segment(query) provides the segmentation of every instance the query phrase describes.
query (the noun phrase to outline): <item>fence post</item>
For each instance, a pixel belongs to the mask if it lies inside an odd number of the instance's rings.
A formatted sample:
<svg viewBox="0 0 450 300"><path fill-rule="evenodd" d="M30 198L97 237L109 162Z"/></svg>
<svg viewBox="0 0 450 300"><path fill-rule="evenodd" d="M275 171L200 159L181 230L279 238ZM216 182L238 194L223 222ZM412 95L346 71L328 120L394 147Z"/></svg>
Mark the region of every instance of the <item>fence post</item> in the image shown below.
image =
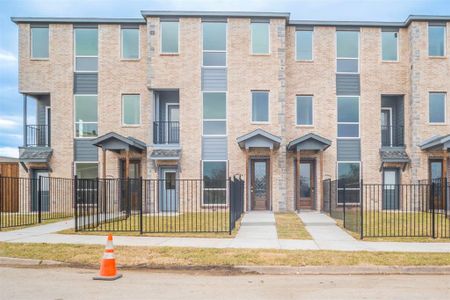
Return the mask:
<svg viewBox="0 0 450 300"><path fill-rule="evenodd" d="M228 178L229 190L229 226L229 235L233 234L232 233L232 214L233 204L232 206L233 199L233 195L232 191L233 187L231 179L231 177Z"/></svg>
<svg viewBox="0 0 450 300"><path fill-rule="evenodd" d="M143 195L142 191L143 185L142 186L143 180L141 176L139 179L139 189L140 207L140 234L143 234Z"/></svg>
<svg viewBox="0 0 450 300"><path fill-rule="evenodd" d="M332 215L332 201L331 203L332 195L332 182L330 178L329 183L329 194L328 192L329 196L328 207L328 211L331 217Z"/></svg>
<svg viewBox="0 0 450 300"><path fill-rule="evenodd" d="M343 227L346 228L346 222L345 218L346 212L346 185L344 182L343 193Z"/></svg>
<svg viewBox="0 0 450 300"><path fill-rule="evenodd" d="M73 189L73 198L74 204L75 228L75 232L79 231L78 230L78 201L77 196L78 182L77 175L74 176Z"/></svg>
<svg viewBox="0 0 450 300"><path fill-rule="evenodd" d="M100 178L96 177L96 219L97 223L96 226L99 226L99 195L99 179Z"/></svg>
<svg viewBox="0 0 450 300"><path fill-rule="evenodd" d="M363 187L364 189L363 179L361 179L360 188L360 238L362 241L364 234L364 211L363 213L364 207L364 192Z"/></svg>
<svg viewBox="0 0 450 300"><path fill-rule="evenodd" d="M431 184L431 195L430 204L432 212L432 238L434 239L436 238L435 233L435 207L434 203L435 197L435 184L433 181Z"/></svg>
<svg viewBox="0 0 450 300"><path fill-rule="evenodd" d="M41 220L42 200L41 180L42 176L38 176L38 223L41 223L42 220Z"/></svg>

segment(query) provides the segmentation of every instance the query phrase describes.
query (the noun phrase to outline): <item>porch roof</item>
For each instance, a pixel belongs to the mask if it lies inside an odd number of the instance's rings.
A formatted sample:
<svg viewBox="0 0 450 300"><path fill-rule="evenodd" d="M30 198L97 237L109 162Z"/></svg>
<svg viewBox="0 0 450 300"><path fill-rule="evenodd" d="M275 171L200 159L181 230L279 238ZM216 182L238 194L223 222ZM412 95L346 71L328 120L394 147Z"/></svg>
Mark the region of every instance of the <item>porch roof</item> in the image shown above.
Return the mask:
<svg viewBox="0 0 450 300"><path fill-rule="evenodd" d="M146 150L146 144L139 140L132 137L126 137L114 132L110 132L97 138L92 141L92 144L103 149L113 151L129 150L133 150L138 152L142 152Z"/></svg>
<svg viewBox="0 0 450 300"><path fill-rule="evenodd" d="M281 137L272 134L268 132L261 129L256 129L256 130L241 136L236 139L237 142L240 148L244 149L255 148L261 148L278 149L280 145L281 141Z"/></svg>
<svg viewBox="0 0 450 300"><path fill-rule="evenodd" d="M440 136L442 135L434 136L424 141L420 144L419 145L420 149L426 151L438 150L442 150L447 151L450 147L450 134L446 135Z"/></svg>
<svg viewBox="0 0 450 300"><path fill-rule="evenodd" d="M302 136L290 142L287 146L287 150L290 151L299 151L303 150L316 151L323 151L330 147L332 142L329 140L314 133L309 133L307 134Z"/></svg>
<svg viewBox="0 0 450 300"><path fill-rule="evenodd" d="M53 150L51 148L45 147L21 147L19 150L19 160L20 162L29 163L48 163L52 154Z"/></svg>

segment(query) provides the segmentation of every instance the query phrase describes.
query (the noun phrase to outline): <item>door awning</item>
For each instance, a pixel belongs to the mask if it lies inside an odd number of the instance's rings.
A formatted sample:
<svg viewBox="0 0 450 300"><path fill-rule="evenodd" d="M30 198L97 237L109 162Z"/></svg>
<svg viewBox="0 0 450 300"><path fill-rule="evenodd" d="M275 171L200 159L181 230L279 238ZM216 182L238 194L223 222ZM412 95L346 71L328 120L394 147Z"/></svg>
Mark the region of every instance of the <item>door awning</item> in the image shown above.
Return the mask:
<svg viewBox="0 0 450 300"><path fill-rule="evenodd" d="M278 149L281 142L281 137L272 134L268 132L261 129L256 129L256 130L241 136L236 139L238 144L241 149L259 148Z"/></svg>
<svg viewBox="0 0 450 300"><path fill-rule="evenodd" d="M316 134L312 133L307 134L302 136L290 142L287 146L287 151L323 151L330 147L332 142L331 141Z"/></svg>
<svg viewBox="0 0 450 300"><path fill-rule="evenodd" d="M448 151L450 148L450 134L442 136L441 135L435 136L434 136L422 142L419 146L421 150L426 151L441 150Z"/></svg>
<svg viewBox="0 0 450 300"><path fill-rule="evenodd" d="M119 152L123 150L129 150L137 152L142 152L146 150L146 144L139 140L132 137L125 137L115 132L111 132L92 140L92 144L103 149L112 151Z"/></svg>

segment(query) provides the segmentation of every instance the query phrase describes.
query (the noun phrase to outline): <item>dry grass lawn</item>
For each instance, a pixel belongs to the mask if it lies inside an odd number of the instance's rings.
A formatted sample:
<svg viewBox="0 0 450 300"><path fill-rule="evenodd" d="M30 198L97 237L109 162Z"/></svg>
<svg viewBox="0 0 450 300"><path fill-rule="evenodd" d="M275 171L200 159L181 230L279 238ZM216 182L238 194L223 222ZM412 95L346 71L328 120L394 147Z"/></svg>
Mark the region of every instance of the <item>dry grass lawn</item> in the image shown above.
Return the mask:
<svg viewBox="0 0 450 300"><path fill-rule="evenodd" d="M275 213L276 226L277 230L278 238L281 239L291 239L304 240L308 240L312 239L312 238L305 228L301 220L296 213L292 212L288 212L286 213Z"/></svg>

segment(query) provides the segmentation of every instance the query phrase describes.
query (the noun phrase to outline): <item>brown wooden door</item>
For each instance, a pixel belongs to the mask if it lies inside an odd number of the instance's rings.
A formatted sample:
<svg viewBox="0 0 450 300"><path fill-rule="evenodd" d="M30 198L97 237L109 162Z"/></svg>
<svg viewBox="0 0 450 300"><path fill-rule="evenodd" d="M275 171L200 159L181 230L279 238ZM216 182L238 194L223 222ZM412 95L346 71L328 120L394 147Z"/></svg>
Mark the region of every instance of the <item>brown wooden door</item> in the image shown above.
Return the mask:
<svg viewBox="0 0 450 300"><path fill-rule="evenodd" d="M445 185L446 179L444 175L444 165L442 159L429 159L429 182L435 184L435 188L433 191L433 203L435 209L443 209L444 207L445 189ZM430 205L431 207L431 202Z"/></svg>
<svg viewBox="0 0 450 300"><path fill-rule="evenodd" d="M121 191L122 195L122 210L134 210L138 209L140 204L139 201L139 189L140 187L138 179L140 178L141 174L140 165L140 161L136 160L129 161L128 175L129 181L121 181L122 187ZM125 167L126 163L125 160L120 160L120 177L125 180Z"/></svg>
<svg viewBox="0 0 450 300"><path fill-rule="evenodd" d="M251 184L250 188L251 194L251 210L270 210L270 175L269 164L267 159L256 159L251 161Z"/></svg>
<svg viewBox="0 0 450 300"><path fill-rule="evenodd" d="M300 161L300 168L299 172L295 172L298 174L297 183L297 195L296 200L297 198L296 205L297 209L313 209L313 203L315 191L315 169L313 161Z"/></svg>

